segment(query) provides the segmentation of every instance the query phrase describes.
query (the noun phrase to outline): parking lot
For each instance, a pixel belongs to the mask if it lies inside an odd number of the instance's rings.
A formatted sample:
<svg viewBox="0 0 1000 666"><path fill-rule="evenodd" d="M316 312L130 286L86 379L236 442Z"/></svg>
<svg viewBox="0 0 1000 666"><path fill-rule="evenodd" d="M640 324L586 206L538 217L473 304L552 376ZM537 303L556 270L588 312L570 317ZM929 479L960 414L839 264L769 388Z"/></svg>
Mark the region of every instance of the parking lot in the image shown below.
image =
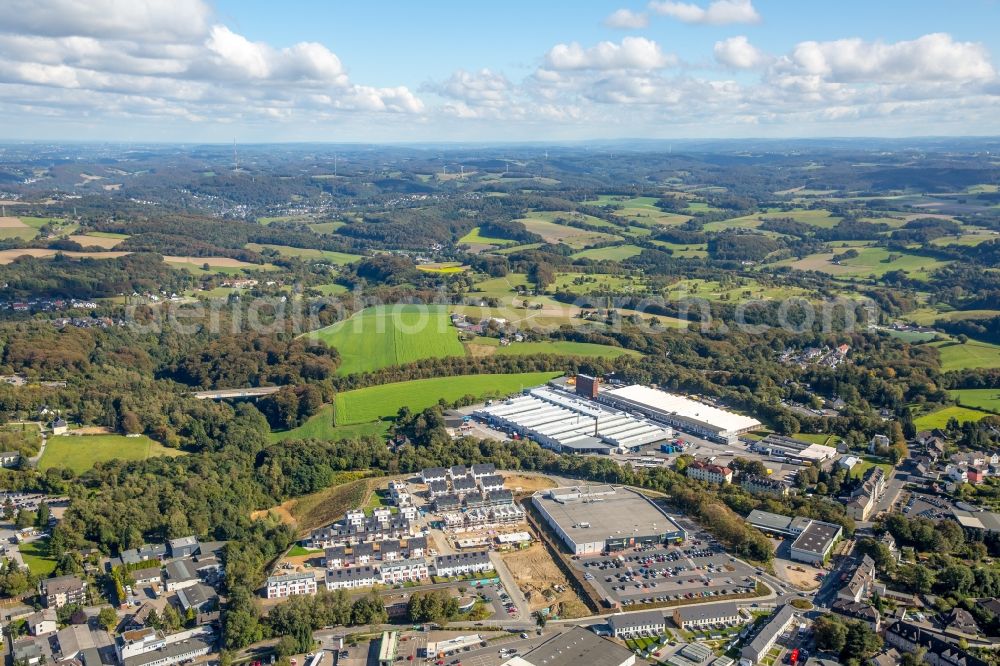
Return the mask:
<svg viewBox="0 0 1000 666"><path fill-rule="evenodd" d="M582 558L572 562L604 596L626 606L687 600L721 600L730 595L745 593L754 589L756 584L753 569L729 556L721 547L701 539L694 539L680 546L655 546L633 549L606 555Z"/></svg>
<svg viewBox="0 0 1000 666"><path fill-rule="evenodd" d="M900 498L900 510L910 518L920 517L935 520L941 520L947 518L951 513L953 507L947 500L930 495L912 493Z"/></svg>

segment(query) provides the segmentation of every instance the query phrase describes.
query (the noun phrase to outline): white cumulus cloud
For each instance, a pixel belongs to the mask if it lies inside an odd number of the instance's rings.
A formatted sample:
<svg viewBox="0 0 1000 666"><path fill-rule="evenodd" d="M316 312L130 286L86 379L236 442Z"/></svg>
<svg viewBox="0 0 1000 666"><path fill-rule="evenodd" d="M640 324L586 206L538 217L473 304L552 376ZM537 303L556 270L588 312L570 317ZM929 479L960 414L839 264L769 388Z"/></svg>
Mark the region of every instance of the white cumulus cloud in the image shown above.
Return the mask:
<svg viewBox="0 0 1000 666"><path fill-rule="evenodd" d="M651 70L659 69L676 64L676 56L664 54L657 42L641 37L626 37L618 44L608 41L601 42L591 48L584 48L579 43L559 44L553 47L545 56L545 64L548 69L557 70L614 70L618 69Z"/></svg>
<svg viewBox="0 0 1000 666"><path fill-rule="evenodd" d="M746 36L738 36L716 42L714 46L714 55L716 60L724 66L736 69L754 69L767 63L770 59L766 54L751 44Z"/></svg>
<svg viewBox="0 0 1000 666"><path fill-rule="evenodd" d="M693 3L679 2L668 0L654 0L649 4L650 9L662 15L674 18L685 23L717 25L758 23L761 18L753 6L751 0L714 0L705 7Z"/></svg>
<svg viewBox="0 0 1000 666"><path fill-rule="evenodd" d="M645 13L635 12L627 8L623 8L617 10L604 19L603 24L608 27L619 29L639 29L647 27L649 22L649 17Z"/></svg>

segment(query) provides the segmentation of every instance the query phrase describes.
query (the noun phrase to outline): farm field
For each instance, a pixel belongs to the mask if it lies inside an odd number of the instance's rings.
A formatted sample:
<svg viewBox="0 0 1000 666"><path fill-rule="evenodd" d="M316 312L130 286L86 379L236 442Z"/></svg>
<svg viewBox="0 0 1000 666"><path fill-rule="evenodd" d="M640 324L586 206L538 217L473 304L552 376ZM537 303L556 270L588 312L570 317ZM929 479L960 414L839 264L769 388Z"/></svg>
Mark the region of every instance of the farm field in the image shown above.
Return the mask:
<svg viewBox="0 0 1000 666"><path fill-rule="evenodd" d="M70 257L81 258L103 259L116 258L130 254L129 252L113 251L86 252L72 251L61 251L44 248L25 248L21 249L16 249L0 250L0 265L9 264L19 257L24 256L30 256L38 258L48 258L60 253Z"/></svg>
<svg viewBox="0 0 1000 666"><path fill-rule="evenodd" d="M983 319L1000 316L1000 310L979 309L969 310L957 310L941 312L932 308L921 308L909 313L904 317L908 320L920 325L931 325L937 320L942 319L952 321L956 321L966 319Z"/></svg>
<svg viewBox="0 0 1000 666"><path fill-rule="evenodd" d="M585 294L597 291L628 292L639 292L645 290L645 285L641 277L620 276L600 274L558 273L552 286L557 290L569 291L575 294Z"/></svg>
<svg viewBox="0 0 1000 666"><path fill-rule="evenodd" d="M691 244L681 244L657 240L653 240L652 243L657 246L670 250L674 256L682 258L703 258L707 257L707 243Z"/></svg>
<svg viewBox="0 0 1000 666"><path fill-rule="evenodd" d="M581 249L588 245L609 241L618 240L620 237L606 233L586 230L555 223L548 220L535 217L528 217L519 219L525 226L527 230L540 235L547 243L563 243L572 248Z"/></svg>
<svg viewBox="0 0 1000 666"><path fill-rule="evenodd" d="M348 319L308 334L312 338L318 339L337 349L342 359L338 374L347 375L415 361L426 358L441 358L451 356L464 356L465 352L450 321L447 309L442 306L395 306L383 309L369 308Z"/></svg>
<svg viewBox="0 0 1000 666"><path fill-rule="evenodd" d="M824 272L834 276L863 278L872 275L879 277L891 271L904 271L913 279L925 279L932 271L945 266L949 263L932 258L898 252L893 252L881 247L858 248L859 255L836 264L832 259L834 255L843 252L839 249L835 252L813 254L801 259L778 262L777 266L787 265L799 270ZM889 261L890 253L895 259Z"/></svg>
<svg viewBox="0 0 1000 666"><path fill-rule="evenodd" d="M109 250L120 244L128 236L122 235L117 237L113 237L91 234L75 234L68 236L69 240L79 243L82 247L94 246Z"/></svg>
<svg viewBox="0 0 1000 666"><path fill-rule="evenodd" d="M85 472L98 462L105 462L116 459L127 461L143 460L151 457L184 455L181 451L165 447L146 436L134 437L112 434L108 435L66 435L54 436L49 439L38 466L41 471L56 467L68 469L78 474Z"/></svg>
<svg viewBox="0 0 1000 666"><path fill-rule="evenodd" d="M309 248L301 248L269 244L248 243L245 248L259 252L265 249L271 249L283 256L305 259L326 261L338 265L346 265L362 259L361 255Z"/></svg>
<svg viewBox="0 0 1000 666"><path fill-rule="evenodd" d="M678 299L683 297L694 298L702 298L708 300L728 300L736 302L745 299L774 299L792 297L808 298L811 292L802 288L787 286L770 286L753 279L744 278L738 282L723 282L698 279L689 279L681 280L671 285L666 296L671 299Z"/></svg>
<svg viewBox="0 0 1000 666"><path fill-rule="evenodd" d="M950 395L959 402L961 406L984 410L1000 414L1000 389L990 388L984 389L958 389L949 391Z"/></svg>
<svg viewBox="0 0 1000 666"><path fill-rule="evenodd" d="M480 227L475 227L458 241L459 244L503 246L516 244L517 241L506 239L484 236L480 232Z"/></svg>
<svg viewBox="0 0 1000 666"><path fill-rule="evenodd" d="M335 421L338 426L368 423L394 417L402 406L406 406L412 411L420 411L435 404L441 399L452 402L467 395L482 397L490 395L506 395L526 388L543 384L550 379L563 374L559 372L536 372L532 373L472 375L423 379L376 386L339 393L335 402Z"/></svg>
<svg viewBox="0 0 1000 666"><path fill-rule="evenodd" d="M978 421L989 414L984 412L959 406L951 406L921 416L914 419L914 424L918 430L930 430L936 428L944 428L951 418L956 418L959 422L972 421Z"/></svg>
<svg viewBox="0 0 1000 666"><path fill-rule="evenodd" d="M960 344L956 341L928 343L938 348L940 354L942 371L946 371L979 368L987 369L1000 368L1000 346L974 340L970 340L965 344Z"/></svg>
<svg viewBox="0 0 1000 666"><path fill-rule="evenodd" d="M417 270L430 273L442 274L446 275L459 273L467 271L469 266L464 266L457 262L441 262L437 263L422 264L417 266Z"/></svg>
<svg viewBox="0 0 1000 666"><path fill-rule="evenodd" d="M620 261L640 254L642 250L638 246L627 244L623 245L584 250L570 256L575 259L584 258L595 260L601 260Z"/></svg>
<svg viewBox="0 0 1000 666"><path fill-rule="evenodd" d="M530 284L526 274L522 273L510 273L504 277L487 279L475 284L473 295L477 295L497 297L509 296L515 292L517 287L528 288Z"/></svg>
<svg viewBox="0 0 1000 666"><path fill-rule="evenodd" d="M746 216L725 220L710 222L704 226L705 231L721 231L729 229L758 228L764 220L788 218L799 222L821 228L833 228L842 218L833 215L827 210L798 209L783 211L776 209L769 209L766 213L755 213Z"/></svg>
<svg viewBox="0 0 1000 666"><path fill-rule="evenodd" d="M18 238L24 240L32 240L37 234L37 228L27 225L20 218L11 216L0 217L0 239L9 239Z"/></svg>
<svg viewBox="0 0 1000 666"><path fill-rule="evenodd" d="M241 273L245 270L274 270L275 266L271 264L255 264L227 257L212 256L208 257L196 257L164 256L164 261L179 269L185 269L197 275L205 274L205 264L209 267L208 273L219 272L230 274L236 274Z"/></svg>
<svg viewBox="0 0 1000 666"><path fill-rule="evenodd" d="M613 358L624 355L641 356L638 352L608 345L567 341L554 341L513 343L508 346L500 346L498 338L478 337L466 344L472 356L487 356L491 355L510 356L541 354L558 354L562 355L604 358Z"/></svg>

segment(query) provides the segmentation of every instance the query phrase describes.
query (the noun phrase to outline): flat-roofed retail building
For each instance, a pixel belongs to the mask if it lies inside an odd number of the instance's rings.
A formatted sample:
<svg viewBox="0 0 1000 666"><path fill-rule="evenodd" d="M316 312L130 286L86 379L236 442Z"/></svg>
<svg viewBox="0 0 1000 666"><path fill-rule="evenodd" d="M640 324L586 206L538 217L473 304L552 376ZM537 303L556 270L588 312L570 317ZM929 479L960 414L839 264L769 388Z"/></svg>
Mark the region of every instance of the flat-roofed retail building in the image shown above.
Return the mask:
<svg viewBox="0 0 1000 666"><path fill-rule="evenodd" d="M591 485L550 489L536 492L531 501L548 524L574 554L600 553L606 551L615 551L642 544L652 544L683 540L686 536L685 530L651 501L636 491L627 488L607 485Z"/></svg>
<svg viewBox="0 0 1000 666"><path fill-rule="evenodd" d="M741 434L761 428L761 423L753 418L703 403L690 398L639 385L630 385L601 392L597 399L601 403L632 413L639 413L655 421L673 426L690 433L727 443L734 443Z"/></svg>

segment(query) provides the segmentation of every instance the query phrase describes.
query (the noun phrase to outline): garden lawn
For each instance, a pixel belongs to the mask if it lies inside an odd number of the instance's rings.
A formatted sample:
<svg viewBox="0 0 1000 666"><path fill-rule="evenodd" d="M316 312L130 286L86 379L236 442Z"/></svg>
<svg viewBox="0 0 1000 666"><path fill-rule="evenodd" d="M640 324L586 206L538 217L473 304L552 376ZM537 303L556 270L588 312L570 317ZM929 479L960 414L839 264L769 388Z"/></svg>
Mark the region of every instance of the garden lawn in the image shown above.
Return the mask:
<svg viewBox="0 0 1000 666"><path fill-rule="evenodd" d="M134 437L112 434L110 435L63 435L50 437L39 463L39 469L43 471L47 469L56 467L68 469L78 474L87 471L96 463L113 460L134 461L160 456L170 456L183 455L181 451L165 447L145 436Z"/></svg>
<svg viewBox="0 0 1000 666"><path fill-rule="evenodd" d="M457 331L452 325L446 308L441 306L408 305L366 309L346 320L313 332L308 336L322 341L338 350L341 358L338 374L343 375L369 371L390 366L403 364L427 358L440 358L465 355L465 349L458 340Z"/></svg>
<svg viewBox="0 0 1000 666"><path fill-rule="evenodd" d="M25 564L31 572L33 574L40 577L47 577L51 575L58 564L57 560L50 555L48 538L43 538L19 545L19 549Z"/></svg>
<svg viewBox="0 0 1000 666"><path fill-rule="evenodd" d="M951 406L926 414L914 419L914 424L917 430L929 430L937 428L944 428L952 417L956 418L959 423L967 421L978 421L989 414L984 412L959 406Z"/></svg>
<svg viewBox="0 0 1000 666"><path fill-rule="evenodd" d="M507 395L526 388L540 385L563 373L557 372L536 372L533 373L472 375L423 379L376 386L339 393L335 400L335 422L338 426L368 423L394 417L402 407L406 406L413 412L421 411L436 404L442 399L450 403L468 395L478 397Z"/></svg>

